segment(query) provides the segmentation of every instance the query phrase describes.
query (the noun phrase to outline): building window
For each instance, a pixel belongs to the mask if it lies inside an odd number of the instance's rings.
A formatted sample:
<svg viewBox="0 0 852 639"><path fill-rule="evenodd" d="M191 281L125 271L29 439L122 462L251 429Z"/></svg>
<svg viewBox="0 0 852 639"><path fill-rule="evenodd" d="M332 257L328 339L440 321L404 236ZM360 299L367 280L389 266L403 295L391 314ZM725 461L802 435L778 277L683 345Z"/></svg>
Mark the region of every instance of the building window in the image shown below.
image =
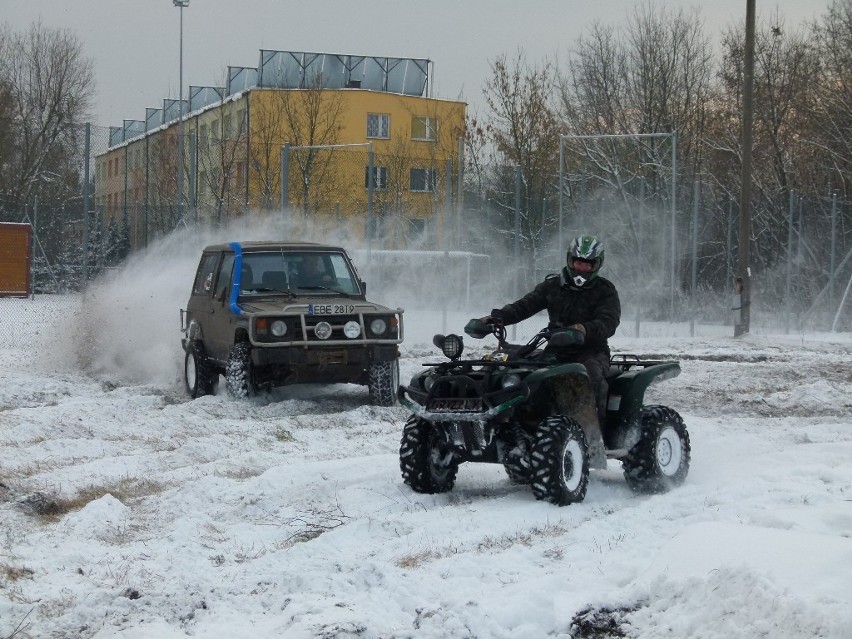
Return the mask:
<svg viewBox="0 0 852 639"><path fill-rule="evenodd" d="M376 190L383 190L387 189L388 181L388 169L385 167L372 167L373 183L373 188ZM370 177L371 173L369 166L365 168L365 188L369 188L370 184Z"/></svg>
<svg viewBox="0 0 852 639"><path fill-rule="evenodd" d="M412 140L422 140L433 141L437 140L437 118L426 116L412 116Z"/></svg>
<svg viewBox="0 0 852 639"><path fill-rule="evenodd" d="M414 168L410 170L410 191L423 192L436 191L436 173L435 169L429 168Z"/></svg>
<svg viewBox="0 0 852 639"><path fill-rule="evenodd" d="M223 126L224 132L223 139L231 139L233 134L232 115L228 114L223 117Z"/></svg>
<svg viewBox="0 0 852 639"><path fill-rule="evenodd" d="M419 218L409 219L409 233L412 235L421 235L425 233L426 229L426 220Z"/></svg>
<svg viewBox="0 0 852 639"><path fill-rule="evenodd" d="M367 115L367 137L372 138L389 139L389 122L390 116L387 114L373 114L371 113Z"/></svg>

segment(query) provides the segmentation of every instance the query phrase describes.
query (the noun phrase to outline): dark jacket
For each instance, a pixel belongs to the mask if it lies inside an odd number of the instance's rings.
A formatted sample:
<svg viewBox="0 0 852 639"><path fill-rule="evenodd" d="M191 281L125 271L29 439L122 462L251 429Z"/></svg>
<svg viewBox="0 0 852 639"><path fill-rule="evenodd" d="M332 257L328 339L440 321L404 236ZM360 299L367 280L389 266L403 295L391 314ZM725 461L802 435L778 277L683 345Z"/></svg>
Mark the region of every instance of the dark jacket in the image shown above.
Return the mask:
<svg viewBox="0 0 852 639"><path fill-rule="evenodd" d="M562 273L549 275L529 293L522 298L499 309L492 310L491 316L501 319L505 324L514 324L530 317L547 308L549 319L549 327L568 327L574 324L582 324L586 330L585 344L582 350L589 351L609 351L608 338L612 336L620 322L621 309L618 294L614 285L608 280L599 276L583 288L577 288L568 278L565 268Z"/></svg>

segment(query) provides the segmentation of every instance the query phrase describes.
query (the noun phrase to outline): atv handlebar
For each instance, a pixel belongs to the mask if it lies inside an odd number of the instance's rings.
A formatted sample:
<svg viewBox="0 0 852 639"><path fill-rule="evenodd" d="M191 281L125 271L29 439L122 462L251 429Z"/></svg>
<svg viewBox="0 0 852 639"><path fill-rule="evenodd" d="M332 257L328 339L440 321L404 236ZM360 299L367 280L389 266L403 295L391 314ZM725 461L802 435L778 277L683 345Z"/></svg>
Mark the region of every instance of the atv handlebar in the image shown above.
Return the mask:
<svg viewBox="0 0 852 639"><path fill-rule="evenodd" d="M548 342L550 346L559 347L582 346L585 342L585 335L582 331L572 328L554 327L546 327L541 330L526 344L517 349L517 356L524 357L531 353L543 343ZM488 317L470 319L464 329L466 334L476 339L481 339L491 335L495 336L501 349L507 347L505 326L502 321Z"/></svg>
<svg viewBox="0 0 852 639"><path fill-rule="evenodd" d="M476 339L482 339L490 335L494 335L497 339L500 345L504 344L506 335L505 327L502 321L487 316L487 318L474 318L469 321L464 328L464 332L468 335Z"/></svg>

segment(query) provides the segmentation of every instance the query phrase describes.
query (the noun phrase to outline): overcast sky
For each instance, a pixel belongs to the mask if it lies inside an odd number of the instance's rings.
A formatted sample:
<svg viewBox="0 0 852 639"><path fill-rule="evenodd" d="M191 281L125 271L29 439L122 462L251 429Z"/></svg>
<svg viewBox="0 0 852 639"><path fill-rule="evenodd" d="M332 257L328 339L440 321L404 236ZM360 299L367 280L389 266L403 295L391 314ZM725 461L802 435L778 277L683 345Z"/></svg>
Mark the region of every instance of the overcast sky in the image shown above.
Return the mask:
<svg viewBox="0 0 852 639"><path fill-rule="evenodd" d="M323 0L291 2L280 0L192 0L184 11L184 98L189 85L224 86L227 66L258 66L259 49L396 57L427 58L433 61L433 96L463 100L478 108L481 103L481 88L489 72L489 62L502 53L514 54L521 47L531 62L565 59L578 35L594 22L622 23L634 5L634 0L431 0L427 2L375 0L366 3L349 0ZM94 60L97 87L92 124L119 127L124 119L144 119L146 107L161 107L163 97L178 98L180 11L171 0L0 0L0 20L21 31L40 18L46 26L70 28L82 41L86 55ZM694 9L704 3L700 12L714 41L725 27L745 21L746 0L657 0L658 7ZM758 20L778 9L790 29L822 15L832 0L757 0Z"/></svg>

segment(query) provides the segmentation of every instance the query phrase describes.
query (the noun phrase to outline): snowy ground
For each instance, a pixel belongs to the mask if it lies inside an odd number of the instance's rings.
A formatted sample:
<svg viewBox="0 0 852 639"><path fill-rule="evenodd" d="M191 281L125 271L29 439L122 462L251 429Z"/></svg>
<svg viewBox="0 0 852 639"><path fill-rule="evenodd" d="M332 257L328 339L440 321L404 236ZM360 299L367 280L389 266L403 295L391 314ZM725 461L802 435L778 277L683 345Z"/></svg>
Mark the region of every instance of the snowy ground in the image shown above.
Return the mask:
<svg viewBox="0 0 852 639"><path fill-rule="evenodd" d="M451 494L416 495L401 482L397 453L405 410L367 406L367 389L355 386L289 388L243 403L221 395L188 401L180 384L178 314L189 281L183 273L166 283L116 277L99 296L0 301L0 638L320 637L415 638L478 637L849 638L852 614L852 336L846 334L728 337L730 328L703 329L689 339L680 327L658 325L643 339L615 337L614 351L678 357L684 369L680 377L654 387L650 402L665 403L683 414L692 439L692 471L684 486L663 496L631 495L617 463L593 474L584 503L561 508L535 501L529 489L511 484L499 466L464 464ZM410 312L401 366L404 380L437 355L428 340L445 323L459 332L463 316ZM532 320L519 329L521 336L540 327ZM90 372L80 372L80 351Z"/></svg>

